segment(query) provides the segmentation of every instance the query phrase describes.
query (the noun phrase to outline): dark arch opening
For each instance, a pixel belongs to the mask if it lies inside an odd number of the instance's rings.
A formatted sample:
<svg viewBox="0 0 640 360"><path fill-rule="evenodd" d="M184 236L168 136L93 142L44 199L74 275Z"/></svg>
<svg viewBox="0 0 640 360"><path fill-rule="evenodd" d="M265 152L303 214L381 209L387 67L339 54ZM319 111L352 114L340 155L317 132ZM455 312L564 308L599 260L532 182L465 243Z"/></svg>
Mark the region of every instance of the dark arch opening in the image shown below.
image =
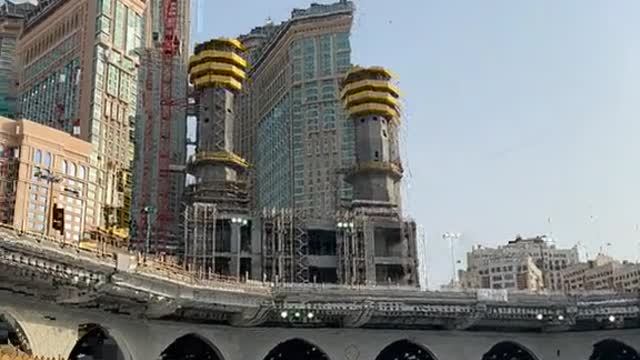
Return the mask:
<svg viewBox="0 0 640 360"><path fill-rule="evenodd" d="M376 358L376 360L391 360L400 359L423 360L436 360L435 356L426 348L420 345L414 343L408 340L401 340L393 343L384 348Z"/></svg>
<svg viewBox="0 0 640 360"><path fill-rule="evenodd" d="M611 339L607 339L595 344L592 354L588 360L640 360L640 355L635 349L619 341Z"/></svg>
<svg viewBox="0 0 640 360"><path fill-rule="evenodd" d="M329 360L329 357L324 352L314 345L302 339L292 339L279 344L268 353L264 360L296 360L300 359L311 360Z"/></svg>
<svg viewBox="0 0 640 360"><path fill-rule="evenodd" d="M189 359L198 360L223 360L217 349L210 343L201 337L195 334L188 334L177 339L162 352L160 359L163 360L185 360Z"/></svg>
<svg viewBox="0 0 640 360"><path fill-rule="evenodd" d="M26 334L20 325L12 316L5 314L0 314L0 347L8 346L28 355L32 355L31 347L27 338Z"/></svg>
<svg viewBox="0 0 640 360"><path fill-rule="evenodd" d="M119 347L115 340L111 337L105 329L98 325L94 324L88 324L80 327L79 331L80 337L70 354L69 360L83 360L87 359L98 360L126 360L123 352Z"/></svg>
<svg viewBox="0 0 640 360"><path fill-rule="evenodd" d="M522 346L516 343L506 341L508 342L501 342L493 346L488 352L483 355L482 360L538 360L529 350Z"/></svg>

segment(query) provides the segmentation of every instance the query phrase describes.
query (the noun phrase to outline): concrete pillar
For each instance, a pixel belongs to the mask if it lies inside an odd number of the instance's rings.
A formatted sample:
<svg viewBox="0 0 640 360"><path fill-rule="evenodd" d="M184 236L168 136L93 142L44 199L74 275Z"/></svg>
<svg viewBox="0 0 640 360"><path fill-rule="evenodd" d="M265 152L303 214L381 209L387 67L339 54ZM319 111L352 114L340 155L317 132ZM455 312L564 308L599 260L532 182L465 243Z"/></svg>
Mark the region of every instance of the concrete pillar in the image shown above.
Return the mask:
<svg viewBox="0 0 640 360"><path fill-rule="evenodd" d="M240 277L240 260L241 238L241 224L237 223L231 222L231 253L233 254L230 260L230 271L232 275L236 277Z"/></svg>
<svg viewBox="0 0 640 360"><path fill-rule="evenodd" d="M252 280L257 280L262 281L262 244L261 221L256 218L251 222L252 229L251 230L251 244L252 262L251 266L252 270L250 275Z"/></svg>
<svg viewBox="0 0 640 360"><path fill-rule="evenodd" d="M366 222L364 229L365 242L366 252L366 271L367 275L366 280L368 284L376 284L376 278L375 255L375 225L371 222Z"/></svg>

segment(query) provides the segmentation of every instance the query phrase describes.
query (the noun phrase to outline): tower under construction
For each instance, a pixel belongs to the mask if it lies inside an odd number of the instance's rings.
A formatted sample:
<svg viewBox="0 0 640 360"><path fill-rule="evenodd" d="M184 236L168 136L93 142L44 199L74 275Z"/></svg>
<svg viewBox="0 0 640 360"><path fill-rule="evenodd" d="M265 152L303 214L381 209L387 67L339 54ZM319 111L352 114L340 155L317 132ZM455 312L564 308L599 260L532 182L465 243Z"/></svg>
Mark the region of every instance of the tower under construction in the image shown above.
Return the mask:
<svg viewBox="0 0 640 360"><path fill-rule="evenodd" d="M195 177L195 182L187 187L187 199L188 205L184 213L185 265L195 271L240 277L251 272L251 260L241 254L247 254L250 241L249 203L247 185L247 172L249 165L245 160L236 154L234 146L234 101L246 78L247 62L243 56L246 49L238 40L219 38L197 45L194 54L189 61L189 73L191 81L195 88L198 106L197 139L196 153L188 160L188 172Z"/></svg>
<svg viewBox="0 0 640 360"><path fill-rule="evenodd" d="M135 142L134 185L132 211L133 233L132 246L139 251L172 255L179 255L182 251L182 239L180 232L181 216L185 178L186 144L186 117L191 104L188 99L188 91L186 53L186 44L189 40L188 28L189 10L189 0L152 0L147 3L145 18L145 42L142 48L136 49L140 59L138 86L141 90L137 98L137 114L135 124Z"/></svg>
<svg viewBox="0 0 640 360"><path fill-rule="evenodd" d="M400 184L403 174L398 145L400 117L399 89L392 83L392 73L381 67L354 67L345 77L341 92L341 97L348 116L354 127L356 161L354 166L347 170L347 180L352 184L354 193L351 209L338 213L337 237L338 278L341 282L353 284L385 283L417 285L417 266L416 227L414 222L402 220Z"/></svg>

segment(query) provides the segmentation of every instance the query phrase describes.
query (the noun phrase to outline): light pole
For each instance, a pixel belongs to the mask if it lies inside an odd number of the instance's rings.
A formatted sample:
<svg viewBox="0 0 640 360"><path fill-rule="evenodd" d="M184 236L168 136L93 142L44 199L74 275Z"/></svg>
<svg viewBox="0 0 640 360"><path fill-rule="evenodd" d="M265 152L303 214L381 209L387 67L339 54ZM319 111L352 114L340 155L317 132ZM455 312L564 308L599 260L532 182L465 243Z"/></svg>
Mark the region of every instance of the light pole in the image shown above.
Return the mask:
<svg viewBox="0 0 640 360"><path fill-rule="evenodd" d="M443 240L449 241L450 243L451 258L452 272L452 285L454 285L456 281L457 275L456 277L455 255L455 241L460 239L463 235L459 233L451 233L447 232L442 235Z"/></svg>
<svg viewBox="0 0 640 360"><path fill-rule="evenodd" d="M230 220L232 224L237 224L237 228L236 239L235 238L236 244L236 267L235 271L238 282L241 276L240 272L241 268L241 262L242 240L241 242L242 236L242 227L249 225L248 224L248 220L240 217L234 217Z"/></svg>
<svg viewBox="0 0 640 360"><path fill-rule="evenodd" d="M35 175L36 178L46 181L48 185L49 189L48 188L49 193L47 206L46 211L46 223L44 231L44 236L50 236L51 219L50 221L51 215L51 208L52 210L54 188L53 184L62 182L63 179L60 177L52 174L48 172L44 173L38 169Z"/></svg>
<svg viewBox="0 0 640 360"><path fill-rule="evenodd" d="M155 208L152 206L147 206L143 208L143 213L147 214L146 215L146 235L145 240L144 261L146 262L150 249L149 250L150 245L151 223L150 219L151 215L155 213Z"/></svg>

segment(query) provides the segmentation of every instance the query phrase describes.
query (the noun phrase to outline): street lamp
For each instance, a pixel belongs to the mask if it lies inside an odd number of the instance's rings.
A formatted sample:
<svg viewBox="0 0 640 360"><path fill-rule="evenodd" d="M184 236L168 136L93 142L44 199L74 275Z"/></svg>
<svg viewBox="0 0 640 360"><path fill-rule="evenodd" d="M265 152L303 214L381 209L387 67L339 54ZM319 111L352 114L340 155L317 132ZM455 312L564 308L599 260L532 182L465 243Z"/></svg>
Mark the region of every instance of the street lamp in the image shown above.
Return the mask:
<svg viewBox="0 0 640 360"><path fill-rule="evenodd" d="M145 206L142 211L146 214L146 234L145 243L144 260L146 261L147 257L149 253L150 242L151 224L151 220L150 222L151 215L155 213L155 207L151 206Z"/></svg>
<svg viewBox="0 0 640 360"><path fill-rule="evenodd" d="M454 285L456 281L457 275L456 277L455 255L455 241L460 239L463 235L459 233L451 233L447 232L442 235L443 240L449 241L450 243L451 258L452 268L452 285Z"/></svg>
<svg viewBox="0 0 640 360"><path fill-rule="evenodd" d="M39 168L34 175L38 179L46 181L49 186L49 193L47 206L46 211L46 222L45 233L44 231L45 236L49 236L50 232L51 212L53 200L53 195L54 191L53 184L62 182L63 178L52 174L48 172L42 172Z"/></svg>
<svg viewBox="0 0 640 360"><path fill-rule="evenodd" d="M354 225L353 222L338 222L337 224L337 228L342 229L346 229L348 228L353 229Z"/></svg>

